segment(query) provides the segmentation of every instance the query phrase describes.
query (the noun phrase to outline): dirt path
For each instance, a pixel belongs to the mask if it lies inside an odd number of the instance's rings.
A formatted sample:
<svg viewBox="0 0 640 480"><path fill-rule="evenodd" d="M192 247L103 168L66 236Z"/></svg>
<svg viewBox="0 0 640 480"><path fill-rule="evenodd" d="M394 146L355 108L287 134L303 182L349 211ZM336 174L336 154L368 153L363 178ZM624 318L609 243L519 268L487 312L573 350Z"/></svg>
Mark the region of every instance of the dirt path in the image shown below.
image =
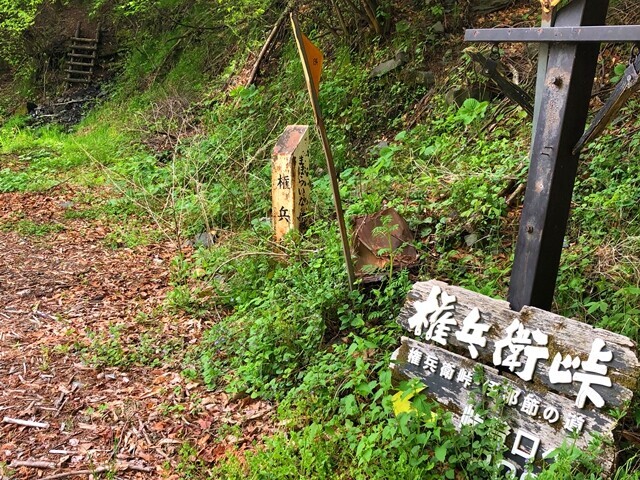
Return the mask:
<svg viewBox="0 0 640 480"><path fill-rule="evenodd" d="M69 473L65 478L87 478L102 468L118 472L115 478L180 478L184 465L196 461L213 462L230 449L244 449L269 429L273 406L246 398L232 401L222 392L209 392L196 380L181 375L186 356L211 321L172 315L162 306L169 291L170 263L177 251L170 242L129 249L109 249L103 241L111 230L102 222L64 218L76 192L67 190L38 194L2 194L0 202L0 420L0 479L53 478L60 473ZM23 236L7 228L19 221L35 225L54 225L53 231L44 236ZM11 424L12 419L44 423L44 428Z"/></svg>

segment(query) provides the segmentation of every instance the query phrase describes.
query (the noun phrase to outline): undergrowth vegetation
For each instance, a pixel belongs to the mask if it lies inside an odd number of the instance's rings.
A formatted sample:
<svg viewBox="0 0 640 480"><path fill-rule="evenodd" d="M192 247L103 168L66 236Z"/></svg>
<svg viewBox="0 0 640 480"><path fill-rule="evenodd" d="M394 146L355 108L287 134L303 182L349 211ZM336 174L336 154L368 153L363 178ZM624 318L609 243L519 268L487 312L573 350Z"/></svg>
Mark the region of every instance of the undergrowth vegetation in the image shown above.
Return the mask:
<svg viewBox="0 0 640 480"><path fill-rule="evenodd" d="M446 101L447 85L467 84L467 60L456 50L447 53L455 59L432 90L409 83L394 73L382 79L368 76L374 62L393 57L397 50L422 55L451 47L427 28L426 39L399 24L386 43L366 32L353 46L344 40L320 42L328 53L320 95L340 175L340 187L348 220L392 206L409 222L422 263L418 272L395 271L378 284L349 291L332 206L330 185L318 141L313 143L311 159L312 196L306 232L291 234L283 244L273 244L270 218L271 148L286 125L313 123L294 44L286 39L262 81L248 87L241 82L247 51L258 48L265 28L262 12L275 19L275 2L234 1L211 18L206 2L157 1L153 2L115 2L118 21L138 23L128 40L139 45L121 62L119 79L110 87L109 98L70 133L54 126L30 128L25 117L13 117L0 126L0 193L44 191L67 182L107 192L101 196L78 193L75 201L85 208L69 212L68 218L107 219L119 225L105 243L115 249L168 238L181 248L202 232L214 232L217 244L174 259L172 289L165 308L216 321L200 343L183 355L184 376L200 378L208 386L277 403L281 431L247 453L232 452L216 466L192 461L193 449L185 444L182 478L321 479L453 478L503 479L499 465L504 446L496 435L501 426L496 411L480 426L455 430L449 413L426 398L414 384L395 385L388 365L402 333L394 321L413 280L436 278L495 297L505 297L513 256L522 189L527 173L530 124L523 112L502 100L467 99L459 105ZM554 306L557 312L640 340L640 164L634 160L640 143L640 122L631 115L638 103L632 102L618 126L589 147L581 163ZM151 338L142 339L139 348L124 348L117 325L110 332L93 335L91 345L81 347L85 361L98 365L155 364L159 359ZM554 453L556 459L538 478L599 479L602 468L570 444ZM614 478L637 478L637 449L621 441L623 463ZM17 221L0 226L23 235L45 235L57 227ZM407 121L415 104L428 97L428 110L414 122ZM396 415L393 398L398 392L413 408ZM633 404L625 424L640 423L640 408ZM440 2L425 2L437 20L444 15ZM153 224L155 235L140 226ZM167 345L166 356L179 350Z"/></svg>

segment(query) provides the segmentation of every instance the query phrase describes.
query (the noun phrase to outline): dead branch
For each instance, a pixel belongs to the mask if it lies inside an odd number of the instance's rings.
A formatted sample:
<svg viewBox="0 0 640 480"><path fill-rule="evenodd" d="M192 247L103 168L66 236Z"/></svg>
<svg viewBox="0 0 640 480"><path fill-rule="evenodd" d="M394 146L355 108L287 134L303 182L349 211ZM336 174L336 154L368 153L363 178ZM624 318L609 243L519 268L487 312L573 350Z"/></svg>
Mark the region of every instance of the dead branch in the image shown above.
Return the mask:
<svg viewBox="0 0 640 480"><path fill-rule="evenodd" d="M520 198L526 187L526 183L522 183L518 185L518 186L512 194L506 199L506 203L508 206L512 206L516 200L516 199Z"/></svg>
<svg viewBox="0 0 640 480"><path fill-rule="evenodd" d="M377 35L382 35L382 29L380 24L377 19L375 9L373 5L371 4L369 0L361 0L369 22L371 26L374 30Z"/></svg>
<svg viewBox="0 0 640 480"><path fill-rule="evenodd" d="M16 419L8 417L3 417L3 423L13 424L22 426L38 428L49 428L49 423L43 422L25 421L27 420Z"/></svg>
<svg viewBox="0 0 640 480"><path fill-rule="evenodd" d="M248 87L253 84L255 80L259 70L259 68L263 60L270 48L272 43L276 37L278 32L282 26L285 18L287 17L291 9L288 6L282 13L278 19L267 39L257 58L256 62L252 70L249 78L247 82L246 87Z"/></svg>
<svg viewBox="0 0 640 480"><path fill-rule="evenodd" d="M345 1L351 8L351 9L363 19L368 21L368 16L364 13L363 13L362 9L357 6L352 0L345 0Z"/></svg>
<svg viewBox="0 0 640 480"><path fill-rule="evenodd" d="M110 472L114 470L119 472L130 471L136 471L150 473L154 471L154 468L131 464L119 464L114 467L112 466L99 466L93 469L70 471L52 475L43 478L40 480L54 480L79 475L90 475L92 474Z"/></svg>
<svg viewBox="0 0 640 480"><path fill-rule="evenodd" d="M25 467L41 469L51 469L56 468L57 464L53 462L45 461L25 460L27 461L13 460L10 464L11 469L12 468Z"/></svg>
<svg viewBox="0 0 640 480"><path fill-rule="evenodd" d="M348 29L343 15L341 10L334 0L331 0L331 3L335 11L338 18L338 20L342 30L342 34L346 36L348 33Z"/></svg>

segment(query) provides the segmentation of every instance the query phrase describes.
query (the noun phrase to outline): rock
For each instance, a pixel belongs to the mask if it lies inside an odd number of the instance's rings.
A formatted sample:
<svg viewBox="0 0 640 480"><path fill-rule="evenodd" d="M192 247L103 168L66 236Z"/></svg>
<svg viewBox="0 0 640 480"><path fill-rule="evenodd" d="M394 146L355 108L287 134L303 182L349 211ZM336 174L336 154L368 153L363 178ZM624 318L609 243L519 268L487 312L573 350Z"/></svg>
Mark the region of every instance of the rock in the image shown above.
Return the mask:
<svg viewBox="0 0 640 480"><path fill-rule="evenodd" d="M406 53L402 52L398 52L394 59L386 61L380 64L373 68L369 75L370 78L379 77L387 74L403 65L408 62L408 57Z"/></svg>
<svg viewBox="0 0 640 480"><path fill-rule="evenodd" d="M466 98L469 98L468 94L468 90L463 88L456 87L449 90L445 95L445 99L448 105L460 107Z"/></svg>
<svg viewBox="0 0 640 480"><path fill-rule="evenodd" d="M395 59L389 60L382 63L373 68L369 76L370 78L379 77L383 76L396 69L402 65L402 63Z"/></svg>
<svg viewBox="0 0 640 480"><path fill-rule="evenodd" d="M75 204L74 202L70 201L63 201L58 204L63 208L66 209L72 208Z"/></svg>
<svg viewBox="0 0 640 480"><path fill-rule="evenodd" d="M207 248L213 246L217 241L217 235L215 231L208 232L204 232L195 236L193 240L193 245L196 247L202 246Z"/></svg>
<svg viewBox="0 0 640 480"><path fill-rule="evenodd" d="M438 34L442 34L445 33L445 29L443 23L440 21L439 21L433 25L432 28L433 32Z"/></svg>
<svg viewBox="0 0 640 480"><path fill-rule="evenodd" d="M376 156L380 154L381 151L385 148L389 146L388 142L383 140L382 140L372 147L371 150L372 155Z"/></svg>
<svg viewBox="0 0 640 480"><path fill-rule="evenodd" d="M40 105L30 102L26 107L31 118L30 124L37 127L50 123L56 123L68 129L79 122L104 94L98 86L92 85L81 89L68 92L65 96L57 98L54 101Z"/></svg>
<svg viewBox="0 0 640 480"><path fill-rule="evenodd" d="M430 88L436 84L434 72L429 71L413 71L413 82L417 85L423 86L427 88Z"/></svg>
<svg viewBox="0 0 640 480"><path fill-rule="evenodd" d="M395 60L399 62L401 62L401 64L406 64L410 59L409 55L405 52L401 51L398 51L395 56Z"/></svg>
<svg viewBox="0 0 640 480"><path fill-rule="evenodd" d="M479 240L479 236L475 233L471 233L471 234L465 236L464 239L467 246L470 247L474 245Z"/></svg>

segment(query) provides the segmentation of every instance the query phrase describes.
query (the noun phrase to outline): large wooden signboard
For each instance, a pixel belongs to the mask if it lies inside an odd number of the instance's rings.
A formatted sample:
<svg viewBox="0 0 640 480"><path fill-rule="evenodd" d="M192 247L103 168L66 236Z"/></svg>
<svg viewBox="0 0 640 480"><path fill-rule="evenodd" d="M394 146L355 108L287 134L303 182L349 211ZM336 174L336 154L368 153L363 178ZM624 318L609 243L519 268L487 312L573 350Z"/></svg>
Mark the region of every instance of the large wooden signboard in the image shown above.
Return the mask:
<svg viewBox="0 0 640 480"><path fill-rule="evenodd" d="M614 409L623 410L630 401L640 373L640 364L635 353L636 345L628 338L532 307L525 307L519 312L512 311L507 302L494 299L437 281L415 284L397 320L411 335L403 338L401 347L394 353L392 367L397 378L419 378L427 387L426 393L452 412L454 420L459 425L474 425L484 421L474 410L481 391L495 389L504 400L503 417L509 428L503 433L508 450L504 466L520 476L528 460L539 466L548 452L562 445L565 440L584 449L596 433L610 439L617 420L608 414ZM604 446L600 460L607 467L612 467L613 453Z"/></svg>
<svg viewBox="0 0 640 480"><path fill-rule="evenodd" d="M280 241L284 235L292 229L299 230L301 225L303 215L306 211L309 203L310 185L309 174L309 127L305 125L293 125L287 127L276 143L273 154L272 167L272 219L276 240Z"/></svg>

